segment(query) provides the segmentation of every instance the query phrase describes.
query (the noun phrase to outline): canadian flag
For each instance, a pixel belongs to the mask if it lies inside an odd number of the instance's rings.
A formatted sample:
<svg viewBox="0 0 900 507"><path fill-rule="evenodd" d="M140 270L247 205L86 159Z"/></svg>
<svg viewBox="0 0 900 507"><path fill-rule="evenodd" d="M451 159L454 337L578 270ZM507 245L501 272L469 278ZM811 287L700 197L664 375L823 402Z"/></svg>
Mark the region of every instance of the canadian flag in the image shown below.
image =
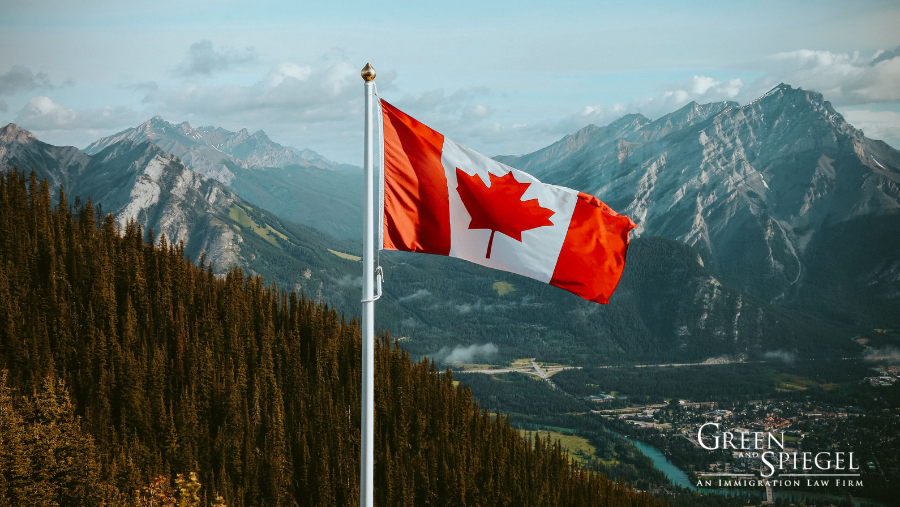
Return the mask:
<svg viewBox="0 0 900 507"><path fill-rule="evenodd" d="M427 253L461 258L485 266L526 276L559 287L591 301L606 303L619 282L625 263L630 230L636 226L628 217L618 214L594 196L555 185L545 184L530 175L493 160L445 137L381 99L383 128L382 215L382 249Z"/></svg>

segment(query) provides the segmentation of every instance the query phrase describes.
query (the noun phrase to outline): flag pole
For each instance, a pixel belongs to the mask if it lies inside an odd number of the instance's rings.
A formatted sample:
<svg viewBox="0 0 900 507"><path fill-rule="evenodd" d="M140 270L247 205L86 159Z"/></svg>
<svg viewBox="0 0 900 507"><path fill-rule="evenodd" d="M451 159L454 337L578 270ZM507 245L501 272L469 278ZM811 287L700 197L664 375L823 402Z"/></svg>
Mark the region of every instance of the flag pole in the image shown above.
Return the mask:
<svg viewBox="0 0 900 507"><path fill-rule="evenodd" d="M362 398L361 421L360 507L374 507L374 489L373 478L374 460L374 372L375 368L374 349L374 306L376 297L374 291L375 274L374 259L374 176L373 157L374 153L373 116L373 96L375 71L368 62L361 72L361 76L364 80L365 100L365 130L364 153L365 196L363 259L362 317Z"/></svg>

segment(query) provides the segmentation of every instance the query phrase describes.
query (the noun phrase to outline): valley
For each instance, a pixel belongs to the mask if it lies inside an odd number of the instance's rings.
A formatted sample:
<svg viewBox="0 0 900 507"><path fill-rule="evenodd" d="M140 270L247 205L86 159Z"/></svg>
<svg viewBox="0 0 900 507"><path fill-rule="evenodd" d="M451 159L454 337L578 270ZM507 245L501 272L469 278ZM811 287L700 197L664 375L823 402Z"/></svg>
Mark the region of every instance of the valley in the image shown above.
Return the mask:
<svg viewBox="0 0 900 507"><path fill-rule="evenodd" d="M854 453L855 460L854 481L807 487L806 483L775 487L776 498L846 500L848 494L871 505L889 505L898 492L890 479L898 473L896 457L898 442L894 432L900 400L899 369L854 360L836 370L834 362L809 362L793 365L779 361L725 365L689 365L679 368L646 365L642 368L593 366L594 375L586 376L584 368L554 375L558 387L549 390L534 376L512 371L480 376L453 372L489 410L509 414L514 425L522 430L555 435L576 460L612 476L630 478L619 459L629 445L638 446L642 454L653 457L653 467L666 471L667 478L637 483L639 488L695 491L746 498L760 495L758 487L724 487L717 479L758 478L763 450L752 449L754 432L772 433L785 444L773 451L813 456L820 451ZM713 436L726 432L750 432L751 438L743 442L736 436L734 449L715 447ZM783 474L843 473L835 470L793 470L793 458L776 472L782 482L793 477ZM644 479L650 477L647 462L629 461ZM715 424L715 430L704 426L703 445L697 438L703 424ZM715 390L699 388L712 383Z"/></svg>

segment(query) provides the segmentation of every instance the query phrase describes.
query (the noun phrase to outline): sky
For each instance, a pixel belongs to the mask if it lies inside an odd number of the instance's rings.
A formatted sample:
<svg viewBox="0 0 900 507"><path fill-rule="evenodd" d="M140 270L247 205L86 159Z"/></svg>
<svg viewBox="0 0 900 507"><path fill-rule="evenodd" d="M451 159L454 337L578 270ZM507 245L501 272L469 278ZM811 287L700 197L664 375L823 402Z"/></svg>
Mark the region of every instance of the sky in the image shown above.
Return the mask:
<svg viewBox="0 0 900 507"><path fill-rule="evenodd" d="M701 103L728 100L746 104L781 82L821 92L849 122L870 136L900 146L900 2L868 0L726 1L603 1L461 0L453 2L391 1L238 1L0 0L0 126L13 122L51 144L84 147L99 138L135 126L157 115L172 123L265 131L273 141L298 148L309 148L333 160L360 166L362 162L363 88L359 71L368 61L376 68L379 95L443 134L489 156L533 152L590 124L604 125L625 114L639 112L653 120L694 100Z"/></svg>

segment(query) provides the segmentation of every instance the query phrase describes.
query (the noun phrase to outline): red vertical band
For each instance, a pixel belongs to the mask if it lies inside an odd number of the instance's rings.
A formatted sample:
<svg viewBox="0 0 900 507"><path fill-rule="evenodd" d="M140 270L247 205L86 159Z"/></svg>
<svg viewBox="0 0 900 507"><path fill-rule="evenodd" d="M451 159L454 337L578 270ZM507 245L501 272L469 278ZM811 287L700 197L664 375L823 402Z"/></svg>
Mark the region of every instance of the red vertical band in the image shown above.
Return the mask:
<svg viewBox="0 0 900 507"><path fill-rule="evenodd" d="M574 293L588 300L605 304L617 286L624 268L629 239L629 231L636 226L628 217L618 214L597 198L591 195L579 192L578 199L550 284Z"/></svg>
<svg viewBox="0 0 900 507"><path fill-rule="evenodd" d="M382 100L384 129L384 249L449 255L451 240L447 181L441 159L444 137L440 134Z"/></svg>

